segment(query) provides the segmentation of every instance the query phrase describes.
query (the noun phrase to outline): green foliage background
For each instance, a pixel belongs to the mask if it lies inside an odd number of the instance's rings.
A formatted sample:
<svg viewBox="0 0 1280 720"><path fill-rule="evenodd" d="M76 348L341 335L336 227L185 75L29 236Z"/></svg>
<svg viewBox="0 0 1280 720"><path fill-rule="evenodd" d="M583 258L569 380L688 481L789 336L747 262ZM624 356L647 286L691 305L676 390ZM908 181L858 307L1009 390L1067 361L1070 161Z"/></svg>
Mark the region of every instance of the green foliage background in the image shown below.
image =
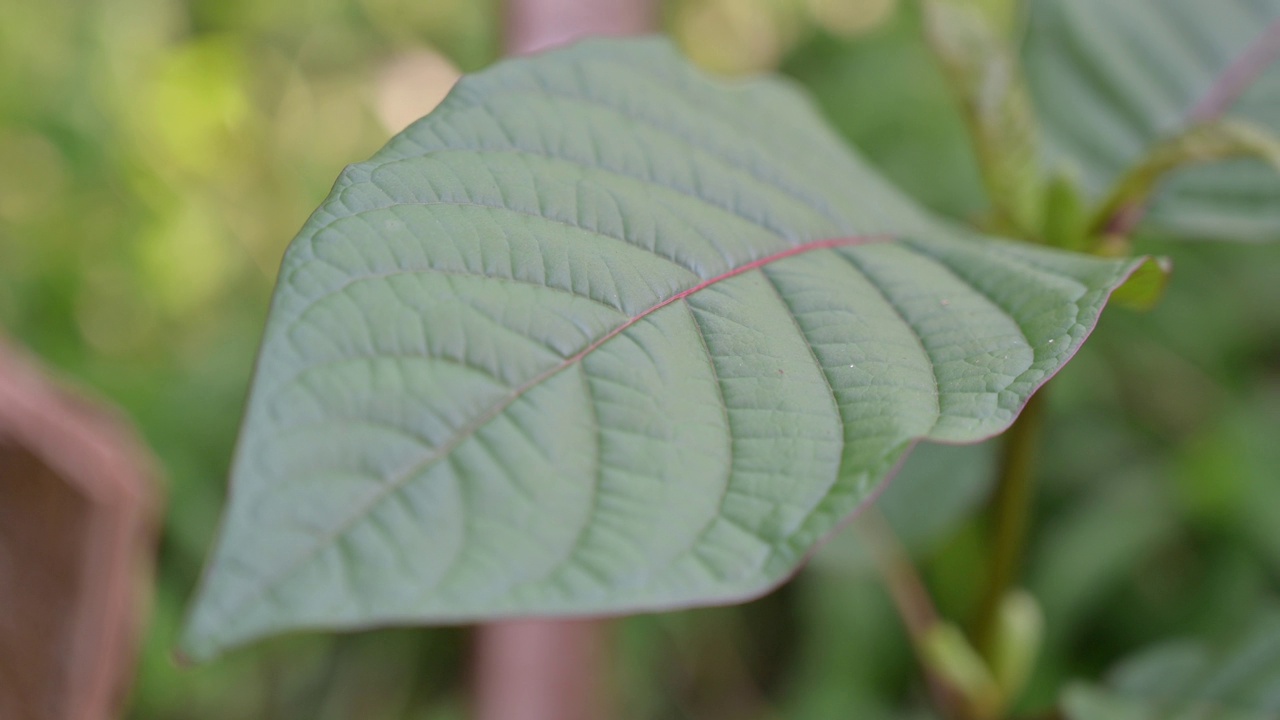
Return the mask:
<svg viewBox="0 0 1280 720"><path fill-rule="evenodd" d="M119 404L140 426L166 467L168 501L151 620L129 715L135 718L451 718L464 716L465 629L388 631L342 636L294 636L262 643L207 666L180 670L169 657L177 628L210 541L225 489L225 475L276 266L286 244L346 163L367 157L389 137L388 98L412 95L389 68L410 54L435 53L464 71L485 66L499 51L497 3L468 0L45 0L0 2L0 327L73 378ZM1026 582L1045 608L1049 640L1024 706L1044 707L1067 679L1096 676L1124 654L1166 636L1225 633L1270 602L1280 583L1280 245L1182 245L1144 237L1137 250L1172 255L1176 270L1168 296L1154 313L1109 310L1092 342L1054 384ZM912 658L887 600L847 531L833 539L793 584L746 606L628 619L617 624L616 686L627 718L928 718ZM899 185L942 214L970 218L986 204L961 123L920 39L915 13L888 0L681 0L665 4L667 26L697 61L730 73L776 66L812 90L831 122ZM944 526L913 544L945 614L965 618L980 578L980 519ZM892 490L898 498L932 499L907 476Z"/></svg>

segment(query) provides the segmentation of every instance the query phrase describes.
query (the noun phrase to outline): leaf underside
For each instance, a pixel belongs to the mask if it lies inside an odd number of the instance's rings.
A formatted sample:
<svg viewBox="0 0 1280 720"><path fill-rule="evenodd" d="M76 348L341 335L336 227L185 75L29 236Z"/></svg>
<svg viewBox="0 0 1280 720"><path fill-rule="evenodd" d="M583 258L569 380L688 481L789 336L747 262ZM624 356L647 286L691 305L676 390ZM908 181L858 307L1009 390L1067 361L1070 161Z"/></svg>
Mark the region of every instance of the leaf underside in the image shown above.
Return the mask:
<svg viewBox="0 0 1280 720"><path fill-rule="evenodd" d="M1086 191L1099 200L1124 172L1163 139L1177 135L1196 122L1223 116L1247 120L1280 135L1280 45L1280 0L1034 0L1025 47L1025 60L1051 163L1079 170ZM1280 175L1262 159L1239 159L1188 168L1173 174L1152 203L1143 228L1162 235L1194 238L1258 241L1280 241Z"/></svg>
<svg viewBox="0 0 1280 720"><path fill-rule="evenodd" d="M455 622L507 616L616 613L728 602L759 594L789 576L813 544L869 498L917 439L970 443L1005 430L1032 391L1068 360L1094 325L1107 297L1139 264L1074 256L980 237L931 219L878 177L822 124L805 98L778 80L725 85L698 74L662 40L587 43L531 59L509 61L462 80L439 109L401 134L369 161L350 167L292 244L283 261L232 473L230 505L184 638L184 650L197 660L261 635L293 628Z"/></svg>

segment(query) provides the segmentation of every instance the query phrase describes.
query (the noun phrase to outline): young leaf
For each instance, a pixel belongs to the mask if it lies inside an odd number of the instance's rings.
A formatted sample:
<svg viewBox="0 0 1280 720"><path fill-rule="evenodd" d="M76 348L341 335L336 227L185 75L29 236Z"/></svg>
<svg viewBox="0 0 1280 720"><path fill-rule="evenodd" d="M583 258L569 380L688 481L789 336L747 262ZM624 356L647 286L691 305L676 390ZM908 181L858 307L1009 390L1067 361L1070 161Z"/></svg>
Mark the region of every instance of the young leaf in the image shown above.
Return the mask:
<svg viewBox="0 0 1280 720"><path fill-rule="evenodd" d="M445 102L368 161L348 168L289 249L280 272L233 469L229 508L183 643L195 659L262 635L290 628L463 621L526 614L600 614L728 602L759 594L789 576L814 543L871 496L917 439L973 443L1006 429L1030 394L1072 356L1095 323L1106 299L1143 261L1101 260L978 237L925 216L845 148L790 86L770 79L728 86L699 75L662 40L588 43L531 59L513 60L461 81Z"/></svg>
<svg viewBox="0 0 1280 720"><path fill-rule="evenodd" d="M1024 53L1034 99L1042 121L1048 153L1058 166L1078 167L1090 198L1102 202L1130 169L1142 164L1152 150L1178 145L1179 135L1225 117L1242 119L1274 134L1280 133L1280 67L1274 62L1280 54L1280 1L1271 0L1035 0ZM1146 214L1144 227L1163 234L1211 239L1280 240L1280 174L1261 159L1238 159L1178 169L1163 183Z"/></svg>

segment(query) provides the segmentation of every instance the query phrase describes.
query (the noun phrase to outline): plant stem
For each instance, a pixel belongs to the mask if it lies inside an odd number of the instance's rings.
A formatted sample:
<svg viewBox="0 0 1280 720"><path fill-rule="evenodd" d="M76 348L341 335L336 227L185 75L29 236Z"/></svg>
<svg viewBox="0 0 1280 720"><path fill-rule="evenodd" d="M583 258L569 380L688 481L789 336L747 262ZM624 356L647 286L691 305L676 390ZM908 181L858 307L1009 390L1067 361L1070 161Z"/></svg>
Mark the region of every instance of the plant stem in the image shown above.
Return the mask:
<svg viewBox="0 0 1280 720"><path fill-rule="evenodd" d="M1018 418L1005 434L1000 471L990 508L992 525L989 548L990 563L972 634L979 650L990 661L998 625L998 616L1002 602L1016 582L1020 567L1033 494L1034 469L1045 403L1045 392L1043 388L1031 397Z"/></svg>
<svg viewBox="0 0 1280 720"><path fill-rule="evenodd" d="M988 229L1035 242L1041 237L1044 187L1038 152L1037 124L1013 37L1018 22L1019 4L1013 0L920 0L924 37L955 98L967 128L993 213Z"/></svg>
<svg viewBox="0 0 1280 720"><path fill-rule="evenodd" d="M584 620L527 619L481 624L476 633L473 694L476 720L601 720L614 716L608 684L608 620ZM657 0L599 0L591 4L575 0L505 0L504 50L511 55L529 54L589 36L637 34L652 31L658 19Z"/></svg>
<svg viewBox="0 0 1280 720"><path fill-rule="evenodd" d="M879 508L873 505L864 510L854 526L867 547L906 630L924 673L934 705L948 720L970 720L963 696L947 680L936 673L923 649L930 631L941 624L941 620L922 579Z"/></svg>
<svg viewBox="0 0 1280 720"><path fill-rule="evenodd" d="M606 669L610 655L606 620L560 620L532 619L488 623L478 628L474 652L474 719L479 720L602 720L613 716Z"/></svg>
<svg viewBox="0 0 1280 720"><path fill-rule="evenodd" d="M655 31L658 25L660 14L660 3L655 0L594 0L587 2L580 0L505 0L504 48L509 55L526 55L569 43L586 37L632 35Z"/></svg>

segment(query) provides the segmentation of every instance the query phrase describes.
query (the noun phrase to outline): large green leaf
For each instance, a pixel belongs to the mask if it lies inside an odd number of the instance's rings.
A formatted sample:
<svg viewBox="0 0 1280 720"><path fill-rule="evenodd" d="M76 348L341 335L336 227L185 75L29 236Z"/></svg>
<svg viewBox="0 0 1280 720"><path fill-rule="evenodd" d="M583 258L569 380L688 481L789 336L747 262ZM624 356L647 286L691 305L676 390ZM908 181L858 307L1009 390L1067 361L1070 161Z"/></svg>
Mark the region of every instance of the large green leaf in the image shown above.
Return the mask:
<svg viewBox="0 0 1280 720"><path fill-rule="evenodd" d="M289 249L281 270L234 466L229 509L183 644L195 658L273 631L301 627L461 621L508 615L610 613L727 602L759 594L788 576L815 542L870 497L917 439L973 442L1004 430L1034 390L1069 359L1090 332L1107 297L1139 264L1093 259L974 236L924 215L841 145L796 91L772 79L726 86L699 75L661 40L586 44L532 59L509 61L462 81L439 109L397 137L370 161L350 167Z"/></svg>
<svg viewBox="0 0 1280 720"><path fill-rule="evenodd" d="M1172 641L1149 649L1122 663L1112 671L1104 684L1075 683L1063 695L1063 708L1068 720L1272 720L1280 715L1280 615L1273 612L1259 618L1231 643L1216 646L1195 640Z"/></svg>
<svg viewBox="0 0 1280 720"><path fill-rule="evenodd" d="M1273 62L1280 53L1280 0L1033 0L1025 52L1028 71L1052 163L1077 170L1090 196L1100 200L1123 173L1163 140L1174 137L1193 124L1226 115L1280 132L1280 67ZM1245 159L1193 167L1174 173L1152 204L1145 228L1165 234L1211 239L1280 240L1280 176L1262 160Z"/></svg>

